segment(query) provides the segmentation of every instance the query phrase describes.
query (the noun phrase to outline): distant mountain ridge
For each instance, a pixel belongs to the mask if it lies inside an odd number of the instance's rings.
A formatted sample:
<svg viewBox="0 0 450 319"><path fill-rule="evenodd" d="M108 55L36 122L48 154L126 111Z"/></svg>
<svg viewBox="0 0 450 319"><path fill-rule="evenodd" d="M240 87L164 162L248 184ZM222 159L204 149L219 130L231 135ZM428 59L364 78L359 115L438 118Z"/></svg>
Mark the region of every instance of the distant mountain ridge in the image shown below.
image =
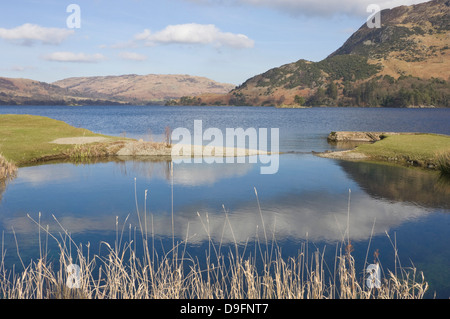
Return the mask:
<svg viewBox="0 0 450 319"><path fill-rule="evenodd" d="M129 74L131 75L111 76L79 77L69 78L51 83L57 86L89 96L96 96L107 99L116 99L126 101L132 103L139 103L149 101L156 102L160 102L186 95L196 95L206 93L224 94L235 88L235 85L229 84L219 83L204 77L185 75L159 75L153 74L145 75L141 75Z"/></svg>
<svg viewBox="0 0 450 319"><path fill-rule="evenodd" d="M186 95L196 95L206 93L223 94L227 93L235 87L233 84L219 83L204 77L185 75L134 75L83 77L79 77L64 79L50 84L43 82L27 79L0 77L0 105L40 105L44 104L51 105L97 105L120 104L164 104L166 100L177 98Z"/></svg>
<svg viewBox="0 0 450 319"><path fill-rule="evenodd" d="M228 94L222 95L206 94L189 99L185 97L177 103L228 105L282 106L297 107L301 105L312 106L378 106L401 107L450 107L450 0L434 0L411 6L402 6L381 11L381 28L369 28L365 23L338 49L322 61L316 62L301 60L272 69L249 79Z"/></svg>
<svg viewBox="0 0 450 319"><path fill-rule="evenodd" d="M267 71L249 79L237 87L230 84L218 83L205 78L185 75L128 75L68 78L51 84L25 79L0 78L0 104L158 104L179 105L240 105L290 107L309 106L424 107L450 107L450 0L433 0L420 4L386 9L381 12L381 28L369 28L365 23L339 48L322 61L314 62L302 59Z"/></svg>
<svg viewBox="0 0 450 319"><path fill-rule="evenodd" d="M111 101L90 97L83 96L82 94L65 89L58 86L43 82L28 79L18 78L8 78L0 77L0 105L65 105L88 104L114 104L118 102L114 101Z"/></svg>

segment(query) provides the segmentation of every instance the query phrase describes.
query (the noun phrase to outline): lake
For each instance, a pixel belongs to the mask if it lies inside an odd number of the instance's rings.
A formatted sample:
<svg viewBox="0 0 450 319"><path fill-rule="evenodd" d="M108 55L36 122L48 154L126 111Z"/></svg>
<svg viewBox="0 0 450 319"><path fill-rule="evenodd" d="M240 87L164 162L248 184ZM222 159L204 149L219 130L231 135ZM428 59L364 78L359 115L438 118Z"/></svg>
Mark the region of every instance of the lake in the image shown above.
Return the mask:
<svg viewBox="0 0 450 319"><path fill-rule="evenodd" d="M6 185L0 185L0 229L3 233L6 265L18 264L14 232L23 260L38 256L38 228L27 215L37 220L40 212L41 225L49 225L50 231L56 234L62 230L53 217L70 232L76 242L89 243L94 251L101 241L115 242L116 234L116 217L120 226L138 225L137 210L150 218L153 235L164 242L172 241L172 210L174 215L173 234L178 242L188 238L190 253L204 256L210 238L215 242L249 244L264 238L263 230L280 246L286 256L295 254L303 243L322 249L333 255L338 244L343 240L348 221L350 238L354 247L354 255L361 270L367 253L370 259L377 248L382 266L385 270L394 268L394 251L396 246L403 267L415 266L430 284L429 298L450 298L450 185L434 172L377 163L350 162L316 157L311 151L344 149L349 146L328 144L327 135L332 131L401 131L450 134L450 110L438 109L323 108L287 109L240 107L89 106L85 107L50 106L0 106L0 114L30 114L46 116L99 133L158 141L163 140L165 127L193 129L194 120L203 120L203 128L279 128L280 140L279 170L276 174L260 175L260 163L225 163L173 164L173 176L170 162L142 158L118 158L82 164L62 162L20 168L17 177ZM223 231L227 222L233 231Z"/></svg>

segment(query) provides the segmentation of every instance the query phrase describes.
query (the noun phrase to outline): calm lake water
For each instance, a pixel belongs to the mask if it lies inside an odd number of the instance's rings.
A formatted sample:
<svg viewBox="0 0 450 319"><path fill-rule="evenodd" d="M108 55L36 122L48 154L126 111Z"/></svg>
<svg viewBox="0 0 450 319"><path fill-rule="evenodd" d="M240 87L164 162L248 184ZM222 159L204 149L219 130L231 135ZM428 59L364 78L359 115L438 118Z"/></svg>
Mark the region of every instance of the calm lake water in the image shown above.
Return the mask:
<svg viewBox="0 0 450 319"><path fill-rule="evenodd" d="M341 145L328 145L326 137L332 131L347 130L428 132L450 134L450 110L434 109L385 109L339 108L287 109L238 107L121 107L117 106L79 107L30 106L26 107L0 106L0 113L43 115L100 133L162 141L165 127L193 129L194 120L203 120L203 128L280 128L280 155L279 173L271 175L260 175L260 164L245 163L225 164L174 164L172 177L169 163L140 159L129 160L125 158L88 164L58 163L20 168L16 179L0 187L0 229L4 234L4 244L7 249L6 263L18 263L13 228L23 259L36 257L38 244L38 229L26 214L36 219L41 211L41 222L57 235L61 230L52 215L71 233L77 243L91 243L91 247L98 247L100 241L114 242L116 235L116 216L120 225L138 226L136 205L141 213L146 211L155 236L163 242L172 242L172 198L174 217L174 233L177 240L189 239L191 253L204 256L210 236L215 242L248 244L264 238L263 228L276 240L286 256L296 254L304 242L334 255L337 245L342 242L350 210L349 235L355 249L354 254L361 273L366 253L370 263L375 249L379 250L383 269L394 271L394 244L398 250L402 267L409 267L413 263L431 285L428 297L449 298L450 291L450 185L433 172L381 164L349 162L315 157L311 152L346 148ZM223 228L226 223L225 209L233 232ZM209 235L203 227L206 223Z"/></svg>

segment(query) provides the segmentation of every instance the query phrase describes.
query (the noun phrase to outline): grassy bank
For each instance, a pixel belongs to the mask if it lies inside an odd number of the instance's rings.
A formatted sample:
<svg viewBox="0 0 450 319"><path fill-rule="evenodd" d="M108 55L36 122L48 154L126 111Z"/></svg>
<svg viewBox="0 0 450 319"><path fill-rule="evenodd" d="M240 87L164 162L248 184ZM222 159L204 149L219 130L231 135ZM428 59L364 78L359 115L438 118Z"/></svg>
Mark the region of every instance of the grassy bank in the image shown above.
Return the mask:
<svg viewBox="0 0 450 319"><path fill-rule="evenodd" d="M364 154L373 159L385 161L393 161L405 164L427 168L436 169L440 167L439 163L442 163L442 159L446 156L447 160L450 152L450 136L431 134L417 134L413 135L396 135L388 136L378 142L371 144L366 144L358 146L354 151Z"/></svg>
<svg viewBox="0 0 450 319"><path fill-rule="evenodd" d="M166 126L165 141L161 142L137 140L128 138L108 136L94 133L86 129L73 127L64 122L40 116L24 115L0 115L0 154L3 154L5 161L16 166L22 166L50 160L56 160L89 161L95 158L104 158L110 156L137 156L156 157L168 159L172 157L172 146L170 138L171 134L170 128ZM266 154L266 152L257 150L234 148L220 148L204 146L200 147L196 146L180 145L178 153L180 157L193 156L200 153L206 156L249 156L259 154Z"/></svg>
<svg viewBox="0 0 450 319"><path fill-rule="evenodd" d="M78 157L101 155L105 153L106 148L110 142L118 141L120 138L102 135L94 133L86 129L74 127L64 122L40 116L28 115L0 115L0 152L8 162L17 166L21 166L27 164L47 159L80 158ZM56 144L51 142L60 138L72 138L74 137L87 137L108 138L108 143L94 143L89 146L78 146L71 144Z"/></svg>
<svg viewBox="0 0 450 319"><path fill-rule="evenodd" d="M318 156L330 158L352 160L359 160L385 162L391 162L403 165L420 167L428 169L438 170L447 175L450 170L450 136L434 134L409 134L411 133L402 134L397 133L392 135L387 134L380 137L382 139L372 143L367 143L356 146L353 150L321 153L317 153Z"/></svg>

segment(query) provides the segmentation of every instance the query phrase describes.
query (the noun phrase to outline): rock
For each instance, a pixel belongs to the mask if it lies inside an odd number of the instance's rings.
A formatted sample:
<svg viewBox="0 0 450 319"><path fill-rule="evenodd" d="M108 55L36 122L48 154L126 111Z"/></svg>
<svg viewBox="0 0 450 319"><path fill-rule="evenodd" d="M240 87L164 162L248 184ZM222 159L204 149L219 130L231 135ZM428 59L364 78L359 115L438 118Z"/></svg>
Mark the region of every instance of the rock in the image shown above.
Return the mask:
<svg viewBox="0 0 450 319"><path fill-rule="evenodd" d="M333 142L347 142L351 141L358 142L375 142L380 140L389 135L413 134L416 133L382 132L369 132L347 131L340 131L336 132L331 132L328 136L328 141Z"/></svg>

